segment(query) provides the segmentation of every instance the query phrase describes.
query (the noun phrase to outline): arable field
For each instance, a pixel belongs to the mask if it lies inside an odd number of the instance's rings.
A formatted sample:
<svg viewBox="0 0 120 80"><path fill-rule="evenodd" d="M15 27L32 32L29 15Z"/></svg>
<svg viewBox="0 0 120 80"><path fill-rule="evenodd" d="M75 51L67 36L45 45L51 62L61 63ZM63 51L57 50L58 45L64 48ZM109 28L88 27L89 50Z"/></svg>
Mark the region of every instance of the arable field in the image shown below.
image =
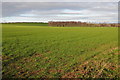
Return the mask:
<svg viewBox="0 0 120 80"><path fill-rule="evenodd" d="M91 78L89 77L96 78L116 78L119 76L118 73L118 28L116 27L52 27L48 26L45 24L34 24L30 23L26 24L22 24L18 23L20 24L3 24L2 29L3 29L2 34L2 44L3 48L2 48L3 74L3 78Z"/></svg>

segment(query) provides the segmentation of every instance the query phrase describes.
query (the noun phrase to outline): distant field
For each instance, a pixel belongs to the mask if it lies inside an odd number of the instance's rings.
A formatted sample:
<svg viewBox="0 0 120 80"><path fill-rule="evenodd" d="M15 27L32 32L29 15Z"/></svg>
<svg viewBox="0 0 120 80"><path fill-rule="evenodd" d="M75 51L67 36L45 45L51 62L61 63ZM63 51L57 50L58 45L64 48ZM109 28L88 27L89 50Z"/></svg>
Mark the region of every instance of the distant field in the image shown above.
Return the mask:
<svg viewBox="0 0 120 80"><path fill-rule="evenodd" d="M118 73L118 28L116 27L50 27L46 25L48 24L3 24L3 34L2 39L3 39L2 43L3 47L2 51L3 51L2 55L3 61L3 78L9 77L10 78L14 77L15 78L66 78L87 78L91 77L96 78L102 78L100 77L107 78L115 78L119 76Z"/></svg>

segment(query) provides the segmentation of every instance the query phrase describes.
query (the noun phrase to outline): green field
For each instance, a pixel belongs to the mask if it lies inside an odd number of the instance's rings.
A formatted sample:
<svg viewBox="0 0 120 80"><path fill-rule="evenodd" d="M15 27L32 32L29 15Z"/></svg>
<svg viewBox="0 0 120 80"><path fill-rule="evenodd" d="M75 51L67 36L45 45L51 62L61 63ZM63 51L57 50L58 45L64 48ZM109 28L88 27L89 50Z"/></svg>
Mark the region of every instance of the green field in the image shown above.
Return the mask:
<svg viewBox="0 0 120 80"><path fill-rule="evenodd" d="M3 24L2 29L2 43L3 49L2 47L3 74L3 78L8 78L6 77L13 78L64 78L91 78L89 77L96 78L115 78L119 76L118 73L118 28L116 27L51 27L46 25L48 24L31 24L33 23L22 24L18 23L20 24Z"/></svg>

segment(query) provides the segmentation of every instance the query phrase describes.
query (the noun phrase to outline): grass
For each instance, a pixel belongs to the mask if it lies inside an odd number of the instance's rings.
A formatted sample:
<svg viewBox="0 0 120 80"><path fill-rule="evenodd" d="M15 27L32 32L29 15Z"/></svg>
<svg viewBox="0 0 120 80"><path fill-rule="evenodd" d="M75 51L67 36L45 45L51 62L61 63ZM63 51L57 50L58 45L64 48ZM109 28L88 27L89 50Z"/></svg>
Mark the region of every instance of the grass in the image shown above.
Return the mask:
<svg viewBox="0 0 120 80"><path fill-rule="evenodd" d="M3 49L2 47L3 68L3 78L55 78L91 78L89 77L98 78L115 78L119 76L118 73L118 28L116 27L50 27L46 25L48 24L34 24L26 23L28 24L23 23L25 24L3 24L3 30L2 43Z"/></svg>

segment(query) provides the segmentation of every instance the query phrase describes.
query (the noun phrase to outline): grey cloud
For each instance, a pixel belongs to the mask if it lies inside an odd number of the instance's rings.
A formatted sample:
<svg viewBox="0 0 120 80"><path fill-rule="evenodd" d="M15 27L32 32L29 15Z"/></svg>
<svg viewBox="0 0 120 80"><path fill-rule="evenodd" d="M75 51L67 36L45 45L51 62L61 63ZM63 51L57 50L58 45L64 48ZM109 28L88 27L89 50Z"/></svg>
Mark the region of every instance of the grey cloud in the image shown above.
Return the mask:
<svg viewBox="0 0 120 80"><path fill-rule="evenodd" d="M110 19L117 19L115 18L117 18L116 14L117 16L117 11L118 7L117 2L3 2L2 8L3 18L6 17L31 17L30 14L33 14L32 18L37 19L35 20L40 20L36 18L42 17L40 18L45 20L49 19L60 20L77 20L86 19L91 20L94 19L90 17L91 15L93 16L97 16L95 15L99 16L104 17L107 19L109 19L110 18L107 18L108 17L113 17L111 18ZM73 11L72 13L68 11L69 12L64 12L64 10L69 10ZM96 19L97 21L98 18L95 18L94 20ZM79 11L75 13L74 11ZM74 16L77 15L79 16ZM55 18L52 17L54 16ZM72 16L74 17L69 17Z"/></svg>
<svg viewBox="0 0 120 80"><path fill-rule="evenodd" d="M40 12L45 11L51 12L49 11L54 10L69 9L75 9L79 10L80 9L87 8L87 7L80 5L82 3L78 4L79 3L61 3L51 2L53 3L49 2L50 3L44 2L38 2L40 3L36 2L28 2L30 3L24 2L10 2L12 3L8 2L4 2L6 3L3 3L3 8L2 6L3 10L2 8L3 12L2 10L3 14L3 16L12 16L27 12L32 11L30 10L38 11L42 11Z"/></svg>
<svg viewBox="0 0 120 80"><path fill-rule="evenodd" d="M26 13L29 12L31 12L33 10L40 13L44 12L45 13L49 13L47 14L52 13L54 13L59 12L64 9L79 10L79 11L82 10L87 9L95 11L103 11L101 12L106 11L106 12L109 11L115 11L116 9L116 5L117 4L113 3L103 3L105 2L100 3L92 2L94 3L86 2L78 2L80 3L72 2L73 3L69 2L4 2L3 4L2 11L3 9L2 13L3 11L3 17L6 16L13 16ZM115 5L111 6L113 4L115 4ZM113 7L115 6L115 8L111 8ZM100 8L97 8L98 7Z"/></svg>
<svg viewBox="0 0 120 80"><path fill-rule="evenodd" d="M3 0L3 2L118 2L120 0Z"/></svg>

